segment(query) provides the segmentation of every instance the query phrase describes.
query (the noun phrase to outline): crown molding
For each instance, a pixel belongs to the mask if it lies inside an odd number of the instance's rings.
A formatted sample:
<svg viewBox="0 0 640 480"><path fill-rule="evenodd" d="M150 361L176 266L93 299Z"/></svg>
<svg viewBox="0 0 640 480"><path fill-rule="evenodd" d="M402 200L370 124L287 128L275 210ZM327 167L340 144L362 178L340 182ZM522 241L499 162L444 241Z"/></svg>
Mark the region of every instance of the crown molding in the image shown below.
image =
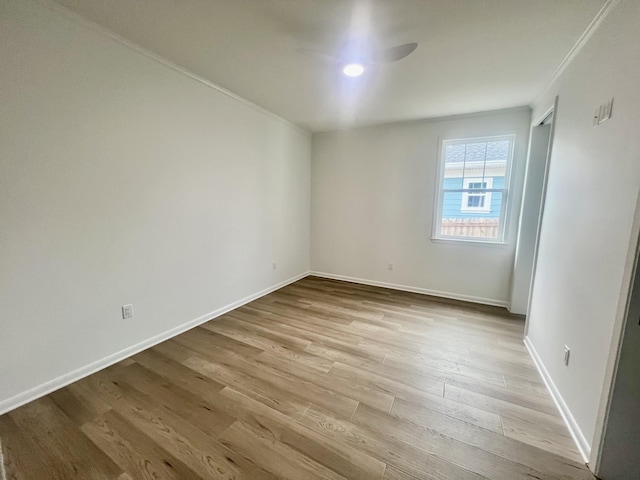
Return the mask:
<svg viewBox="0 0 640 480"><path fill-rule="evenodd" d="M311 136L310 131L276 114L205 78L200 76L177 64L117 34L97 23L73 11L67 7L59 4L52 0L34 0L34 2L78 24L82 25L103 36L107 37L152 60L163 65L168 68L219 92L265 115L289 126L302 133Z"/></svg>
<svg viewBox="0 0 640 480"><path fill-rule="evenodd" d="M541 91L535 99L531 106L538 104L549 90L575 58L592 36L604 20L619 2L621 0L606 0L602 7L571 49L556 69Z"/></svg>

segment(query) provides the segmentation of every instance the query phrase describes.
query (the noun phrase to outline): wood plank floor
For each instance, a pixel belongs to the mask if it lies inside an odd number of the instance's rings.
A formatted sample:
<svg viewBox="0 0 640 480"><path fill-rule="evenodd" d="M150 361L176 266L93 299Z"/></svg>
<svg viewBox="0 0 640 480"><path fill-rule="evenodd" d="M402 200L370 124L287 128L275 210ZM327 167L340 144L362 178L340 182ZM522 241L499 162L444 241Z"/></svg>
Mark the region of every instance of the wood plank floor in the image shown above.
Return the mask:
<svg viewBox="0 0 640 480"><path fill-rule="evenodd" d="M89 377L0 417L0 431L8 479L260 479L264 478L397 480L404 479L593 479L581 459L522 342L523 322L496 308L475 306L397 291L308 277Z"/></svg>

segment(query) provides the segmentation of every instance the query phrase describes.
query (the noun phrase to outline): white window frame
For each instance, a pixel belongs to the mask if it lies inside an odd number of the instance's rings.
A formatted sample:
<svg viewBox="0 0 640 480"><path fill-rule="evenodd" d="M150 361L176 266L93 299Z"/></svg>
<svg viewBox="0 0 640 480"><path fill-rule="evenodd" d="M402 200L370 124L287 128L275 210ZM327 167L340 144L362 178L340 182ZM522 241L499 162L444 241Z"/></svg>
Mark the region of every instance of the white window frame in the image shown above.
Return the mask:
<svg viewBox="0 0 640 480"><path fill-rule="evenodd" d="M437 187L435 191L435 197L432 230L432 241L439 242L468 243L492 245L503 245L507 243L506 232L508 209L510 202L510 187L515 148L515 134L506 134L502 135L451 139L444 139L439 141L439 156L437 172ZM445 161L446 145L496 141L499 140L510 140L510 150L505 171L503 188L492 188L481 189L486 193L502 193L501 209L499 219L498 238L450 236L441 234L442 212L445 192L461 192L463 197L462 207L465 203L465 188L459 189L444 189ZM485 203L489 207L487 211L491 209L490 201L486 198ZM467 212L479 213L479 210L466 209ZM468 177L473 180L479 177ZM486 176L484 181L489 180Z"/></svg>
<svg viewBox="0 0 640 480"><path fill-rule="evenodd" d="M487 189L492 189L493 185L493 178L491 177L484 178L480 177L463 178L463 187L466 191L462 192L461 213L491 213L491 205L492 195L491 191L487 191ZM470 196L483 196L484 198L483 206L469 206L468 204ZM470 188L470 183L484 183L485 186L477 192Z"/></svg>

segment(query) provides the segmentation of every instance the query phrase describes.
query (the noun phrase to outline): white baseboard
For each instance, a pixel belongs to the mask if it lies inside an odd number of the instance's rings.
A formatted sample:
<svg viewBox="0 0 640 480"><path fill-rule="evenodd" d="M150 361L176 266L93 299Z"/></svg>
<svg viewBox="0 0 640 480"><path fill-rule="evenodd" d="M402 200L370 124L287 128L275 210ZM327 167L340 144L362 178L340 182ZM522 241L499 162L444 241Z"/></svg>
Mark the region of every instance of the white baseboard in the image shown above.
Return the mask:
<svg viewBox="0 0 640 480"><path fill-rule="evenodd" d="M562 417L585 463L589 463L589 458L591 451L591 447L583 434L571 412L554 383L531 341L527 335L524 339L525 345L529 352L538 370L542 377L544 382Z"/></svg>
<svg viewBox="0 0 640 480"><path fill-rule="evenodd" d="M305 272L232 303L157 335L75 370L21 393L0 402L0 415L12 410L70 384L129 357L219 316L292 283L308 276L310 272Z"/></svg>
<svg viewBox="0 0 640 480"><path fill-rule="evenodd" d="M464 301L481 304L508 308L508 302L498 300L440 291L384 282L321 272L311 271L308 275L326 278L373 286L377 286L397 290L428 295L433 296Z"/></svg>

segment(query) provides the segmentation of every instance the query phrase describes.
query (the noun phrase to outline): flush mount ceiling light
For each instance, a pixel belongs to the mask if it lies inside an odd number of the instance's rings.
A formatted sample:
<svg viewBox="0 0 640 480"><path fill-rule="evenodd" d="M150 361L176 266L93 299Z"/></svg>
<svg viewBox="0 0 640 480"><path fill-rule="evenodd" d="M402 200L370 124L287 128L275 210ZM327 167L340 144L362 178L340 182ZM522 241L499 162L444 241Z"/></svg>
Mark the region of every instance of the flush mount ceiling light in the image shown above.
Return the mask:
<svg viewBox="0 0 640 480"><path fill-rule="evenodd" d="M345 76L352 77L356 77L360 76L364 73L365 67L360 63L349 63L344 66L342 70Z"/></svg>

